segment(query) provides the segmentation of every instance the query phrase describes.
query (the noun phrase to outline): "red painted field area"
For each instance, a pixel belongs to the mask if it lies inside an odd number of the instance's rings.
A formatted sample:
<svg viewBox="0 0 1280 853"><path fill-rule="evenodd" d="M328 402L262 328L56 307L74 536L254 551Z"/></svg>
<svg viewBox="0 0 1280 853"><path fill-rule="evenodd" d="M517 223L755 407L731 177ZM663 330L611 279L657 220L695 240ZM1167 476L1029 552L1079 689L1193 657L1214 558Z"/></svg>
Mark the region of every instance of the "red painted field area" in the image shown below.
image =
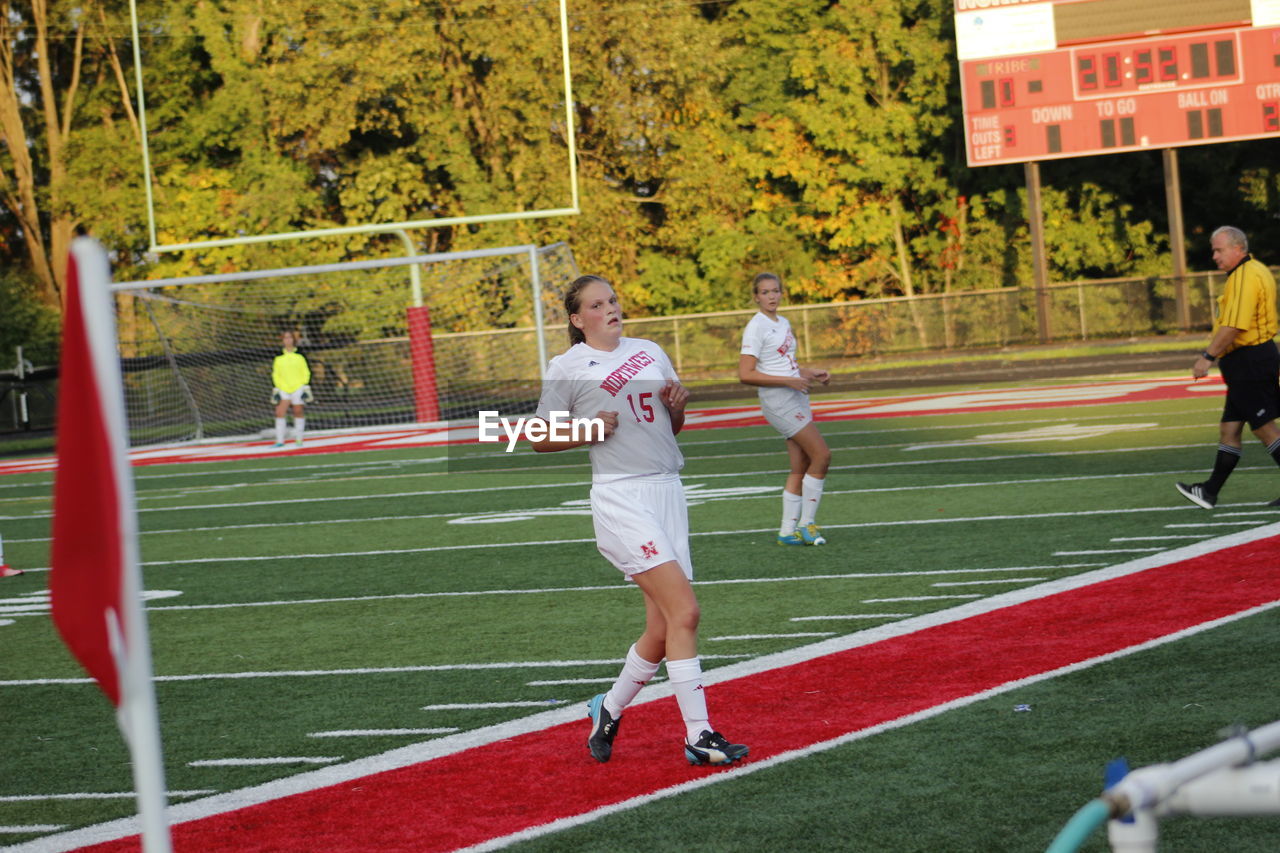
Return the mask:
<svg viewBox="0 0 1280 853"><path fill-rule="evenodd" d="M178 851L444 851L477 844L554 821L568 819L715 774L726 779L762 760L811 747L1013 682L1113 653L1280 600L1280 538L1268 538L1114 578L863 646L713 685L709 690L717 725L753 748L746 764L723 770L688 767L672 734L678 719L672 698L636 706L627 712L611 764L597 765L584 749L586 722L560 725L402 768L177 825L173 834ZM136 837L86 848L101 853L139 849Z"/></svg>

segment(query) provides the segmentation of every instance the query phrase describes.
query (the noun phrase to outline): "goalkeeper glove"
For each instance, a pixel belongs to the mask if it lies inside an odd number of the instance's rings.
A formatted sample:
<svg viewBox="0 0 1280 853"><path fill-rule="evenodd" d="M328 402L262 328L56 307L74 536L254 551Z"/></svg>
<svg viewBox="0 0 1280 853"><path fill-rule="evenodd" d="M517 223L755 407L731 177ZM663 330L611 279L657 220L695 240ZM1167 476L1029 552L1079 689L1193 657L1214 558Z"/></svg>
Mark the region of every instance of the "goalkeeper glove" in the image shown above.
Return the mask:
<svg viewBox="0 0 1280 853"><path fill-rule="evenodd" d="M305 404L313 403L314 397L310 388L309 384L302 386L301 400Z"/></svg>
<svg viewBox="0 0 1280 853"><path fill-rule="evenodd" d="M271 396L271 400L273 405L278 405L281 401L282 397L281 392L278 388L273 388Z"/></svg>

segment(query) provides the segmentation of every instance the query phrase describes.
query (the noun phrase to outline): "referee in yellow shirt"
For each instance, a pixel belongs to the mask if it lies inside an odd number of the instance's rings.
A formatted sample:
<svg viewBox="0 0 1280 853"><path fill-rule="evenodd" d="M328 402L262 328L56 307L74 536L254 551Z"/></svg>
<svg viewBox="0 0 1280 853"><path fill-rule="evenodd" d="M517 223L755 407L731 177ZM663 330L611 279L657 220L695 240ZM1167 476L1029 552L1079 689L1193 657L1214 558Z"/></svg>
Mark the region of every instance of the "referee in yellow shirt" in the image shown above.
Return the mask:
<svg viewBox="0 0 1280 853"><path fill-rule="evenodd" d="M1280 465L1280 430L1275 423L1280 414L1280 353L1273 339L1278 332L1276 281L1267 267L1250 256L1246 234L1236 228L1224 225L1213 232L1211 239L1213 258L1218 268L1229 274L1220 298L1212 339L1192 367L1193 378L1204 378L1216 360L1228 390L1220 427L1220 438L1213 470L1208 480L1194 484L1176 483L1176 488L1188 500L1208 510L1216 504L1218 494L1241 457L1244 422ZM1268 505L1280 505L1279 498Z"/></svg>

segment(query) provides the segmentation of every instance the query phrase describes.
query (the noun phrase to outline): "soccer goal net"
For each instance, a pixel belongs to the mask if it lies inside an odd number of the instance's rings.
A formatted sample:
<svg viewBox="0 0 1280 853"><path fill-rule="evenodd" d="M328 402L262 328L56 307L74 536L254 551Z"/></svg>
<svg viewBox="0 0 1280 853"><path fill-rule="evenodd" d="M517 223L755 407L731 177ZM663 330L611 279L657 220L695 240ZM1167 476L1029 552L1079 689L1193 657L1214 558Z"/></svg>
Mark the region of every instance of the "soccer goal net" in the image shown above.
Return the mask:
<svg viewBox="0 0 1280 853"><path fill-rule="evenodd" d="M559 296L578 271L571 249L564 243L546 247L522 246L254 272L115 284L118 330L131 442L134 446L221 437L268 437L272 422L272 366L284 331L293 332L310 368L313 399L306 409L309 428L331 429L373 427L474 417L477 408L531 409L539 394L541 370L546 360L546 326L554 321Z"/></svg>

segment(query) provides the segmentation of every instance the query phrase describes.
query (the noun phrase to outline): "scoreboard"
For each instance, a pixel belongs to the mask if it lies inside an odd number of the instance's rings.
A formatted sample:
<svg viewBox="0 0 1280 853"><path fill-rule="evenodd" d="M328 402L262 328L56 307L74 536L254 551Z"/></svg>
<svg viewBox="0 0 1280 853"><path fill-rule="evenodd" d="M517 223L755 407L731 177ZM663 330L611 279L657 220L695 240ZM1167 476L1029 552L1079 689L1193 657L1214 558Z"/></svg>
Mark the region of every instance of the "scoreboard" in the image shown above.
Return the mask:
<svg viewBox="0 0 1280 853"><path fill-rule="evenodd" d="M968 165L979 166L1280 136L1280 0L955 0L957 41Z"/></svg>

